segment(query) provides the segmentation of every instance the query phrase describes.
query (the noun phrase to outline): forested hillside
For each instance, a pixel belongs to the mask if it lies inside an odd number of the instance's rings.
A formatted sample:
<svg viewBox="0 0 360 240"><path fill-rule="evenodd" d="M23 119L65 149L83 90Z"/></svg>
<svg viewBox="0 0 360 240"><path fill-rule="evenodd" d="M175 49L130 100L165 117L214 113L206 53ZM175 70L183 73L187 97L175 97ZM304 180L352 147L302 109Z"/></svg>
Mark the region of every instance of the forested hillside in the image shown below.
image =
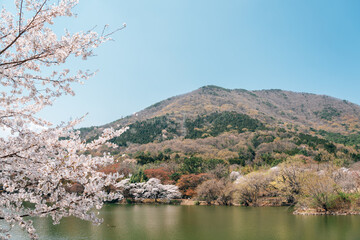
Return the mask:
<svg viewBox="0 0 360 240"><path fill-rule="evenodd" d="M206 159L216 158L225 160L232 159L242 159L241 164L276 164L289 157L300 156L319 161L336 161L346 164L360 160L360 156L358 151L360 144L360 107L352 103L327 96L278 90L271 90L249 91L241 89L230 90L214 86L206 86L190 93L170 98L155 104L135 114L103 126L80 129L84 138L89 141L97 137L103 128L110 126L116 128L127 125L131 128L127 132L111 141L119 146L118 149L112 149L113 154L124 153L133 157L137 154L144 153L155 156L166 151L170 158L192 156L197 156ZM247 157L243 157L244 150Z"/></svg>

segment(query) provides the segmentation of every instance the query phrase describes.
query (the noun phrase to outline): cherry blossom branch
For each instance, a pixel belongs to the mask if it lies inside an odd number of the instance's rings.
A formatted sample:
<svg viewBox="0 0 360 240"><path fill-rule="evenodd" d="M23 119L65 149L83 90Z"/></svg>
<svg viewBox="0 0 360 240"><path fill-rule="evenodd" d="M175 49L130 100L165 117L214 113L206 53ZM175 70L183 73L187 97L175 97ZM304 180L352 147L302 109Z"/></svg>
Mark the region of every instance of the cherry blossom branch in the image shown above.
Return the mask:
<svg viewBox="0 0 360 240"><path fill-rule="evenodd" d="M39 215L48 214L55 211L59 210L59 207L55 208L54 208L48 211L41 212L36 214L37 215L25 214L18 216L22 218L27 217L31 217ZM6 217L1 217L0 215L0 220L4 220L5 218Z"/></svg>
<svg viewBox="0 0 360 240"><path fill-rule="evenodd" d="M18 23L19 27L19 34L21 32L21 28L22 18L23 2L23 0L21 0L19 14L19 25Z"/></svg>
<svg viewBox="0 0 360 240"><path fill-rule="evenodd" d="M0 55L1 55L11 47L21 36L29 30L31 25L35 22L35 20L40 13L42 9L45 5L47 1L48 0L45 0L39 9L35 14L31 21L30 22L27 26L26 28L19 32L19 33L13 41L7 46L2 50L0 51Z"/></svg>
<svg viewBox="0 0 360 240"><path fill-rule="evenodd" d="M121 192L109 192L105 190L111 185L119 186L118 180L124 178L118 174L107 175L97 170L99 166L103 166L114 162L113 157L108 154L98 157L82 154L86 150L98 148L105 144L112 145L107 141L123 133L126 129L115 130L107 128L99 138L90 143L86 143L80 138L79 133L73 128L81 119L54 127L48 122L35 115L46 106L51 105L54 100L64 94L74 94L71 84L88 79L93 73L79 71L73 74L67 68L47 74L45 70L54 67L60 67L71 56L80 57L84 60L93 55L93 50L110 39L111 35L126 27L125 23L121 28L106 34L107 25L100 35L92 30L71 34L66 31L63 35L59 36L50 28L55 18L65 16L69 17L73 16L72 10L79 0L14 0L17 11L17 17L4 8L0 13L0 128L9 130L10 134L6 137L0 137L0 218L12 226L16 223L29 234L29 238L36 239L36 234L31 222L25 222L24 217L50 214L56 224L62 217L73 216L96 223L102 222L89 211L94 208L100 209L104 202L122 198ZM84 188L83 193L77 194L68 190L69 183L78 183ZM7 230L0 228L0 238L9 239L9 235L4 236ZM24 206L24 201L34 204L34 210ZM39 130L35 130L31 127L36 126ZM26 18L29 14L33 16Z"/></svg>

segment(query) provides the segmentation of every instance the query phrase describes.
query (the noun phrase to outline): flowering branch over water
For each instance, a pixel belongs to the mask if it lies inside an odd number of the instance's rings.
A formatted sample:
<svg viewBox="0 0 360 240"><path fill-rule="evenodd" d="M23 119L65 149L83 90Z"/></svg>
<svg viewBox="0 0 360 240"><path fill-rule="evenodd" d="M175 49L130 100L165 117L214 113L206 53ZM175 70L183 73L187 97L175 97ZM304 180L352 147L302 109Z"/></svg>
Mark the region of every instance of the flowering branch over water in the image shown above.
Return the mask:
<svg viewBox="0 0 360 240"><path fill-rule="evenodd" d="M17 224L26 231L33 240L37 238L32 222L23 218L29 216L51 216L55 223L59 223L60 219L67 216L74 216L97 223L101 222L94 214L89 212L91 208L102 208L103 202L123 198L120 193L104 191L104 190L122 176L118 174L111 174L107 175L97 170L99 166L105 165L113 162L113 158L107 153L100 157L93 157L81 153L88 149L94 149L104 144L108 140L123 133L127 129L106 129L100 138L90 143L86 143L81 140L78 132L72 129L81 119L54 127L48 121L39 118L35 115L46 106L51 105L56 98L67 94L74 95L72 88L72 83L81 83L94 74L80 70L74 74L68 69L62 67L70 57L80 57L84 60L93 55L93 50L110 39L111 33L106 33L106 26L101 34L91 31L72 33L67 31L61 36L57 35L51 28L54 23L54 19L60 17L74 17L72 10L79 0L62 0L58 1L44 0L15 0L16 14L12 13L3 7L0 14L0 129L10 131L10 135L0 137L0 219L5 220L8 226L0 230L0 238L8 240L12 227ZM75 193L68 190L75 182L83 187L81 193ZM42 130L36 132L33 126Z"/></svg>

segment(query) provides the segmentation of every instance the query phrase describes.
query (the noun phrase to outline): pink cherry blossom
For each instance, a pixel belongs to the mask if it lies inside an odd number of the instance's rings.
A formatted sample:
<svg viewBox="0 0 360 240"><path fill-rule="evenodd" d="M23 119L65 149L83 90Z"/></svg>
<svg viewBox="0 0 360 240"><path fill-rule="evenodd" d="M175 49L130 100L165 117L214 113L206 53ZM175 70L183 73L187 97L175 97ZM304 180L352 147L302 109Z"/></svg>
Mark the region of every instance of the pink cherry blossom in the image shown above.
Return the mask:
<svg viewBox="0 0 360 240"><path fill-rule="evenodd" d="M89 149L94 149L106 143L110 139L123 133L126 129L106 129L102 136L90 143L83 142L74 127L81 119L53 127L51 123L35 115L46 106L51 105L56 98L66 94L73 95L72 84L81 83L93 75L93 73L80 70L76 73L72 73L69 69L60 69L70 56L79 57L84 60L93 55L93 50L109 39L111 33L107 34L105 30L100 34L93 31L78 32L73 34L67 31L61 36L57 35L51 28L55 18L60 17L73 17L72 10L78 2L77 0L14 0L17 12L13 13L4 8L0 12L0 130L7 130L10 134L0 137L0 221L5 222L7 226L0 230L0 239L9 239L12 227L16 224L26 231L33 240L38 237L31 221L25 220L25 216L51 216L55 223L59 223L61 217L72 216L98 223L102 222L90 210L94 208L100 209L104 202L123 198L120 192L108 192L104 190L122 176L118 174L107 175L97 170L99 166L111 163L115 160L108 154L98 157L82 154ZM79 193L67 190L75 183L83 185L83 191ZM25 207L24 202L32 203L33 207Z"/></svg>

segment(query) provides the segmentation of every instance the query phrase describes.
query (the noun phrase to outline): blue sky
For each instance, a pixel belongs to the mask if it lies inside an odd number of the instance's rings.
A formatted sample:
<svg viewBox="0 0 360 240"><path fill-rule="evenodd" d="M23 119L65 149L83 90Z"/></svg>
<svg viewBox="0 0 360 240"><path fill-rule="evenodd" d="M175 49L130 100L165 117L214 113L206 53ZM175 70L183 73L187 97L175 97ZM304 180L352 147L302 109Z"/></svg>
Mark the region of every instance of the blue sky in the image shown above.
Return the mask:
<svg viewBox="0 0 360 240"><path fill-rule="evenodd" d="M97 75L83 85L74 87L77 93L75 97L62 97L51 107L42 112L41 116L56 123L90 113L80 126L102 125L138 111L154 103L172 96L188 92L205 85L216 85L228 88L244 88L249 90L268 89L280 89L329 95L360 104L360 1L354 0L341 1L325 0L216 0L126 0L81 0L75 11L79 18L68 20L59 20L57 28L58 32L66 27L73 31L90 29L97 24L99 31L103 25L108 24L113 28L120 27L123 22L127 22L127 28L115 34L114 39L96 50L97 56L85 62L71 62L71 65L100 71Z"/></svg>

